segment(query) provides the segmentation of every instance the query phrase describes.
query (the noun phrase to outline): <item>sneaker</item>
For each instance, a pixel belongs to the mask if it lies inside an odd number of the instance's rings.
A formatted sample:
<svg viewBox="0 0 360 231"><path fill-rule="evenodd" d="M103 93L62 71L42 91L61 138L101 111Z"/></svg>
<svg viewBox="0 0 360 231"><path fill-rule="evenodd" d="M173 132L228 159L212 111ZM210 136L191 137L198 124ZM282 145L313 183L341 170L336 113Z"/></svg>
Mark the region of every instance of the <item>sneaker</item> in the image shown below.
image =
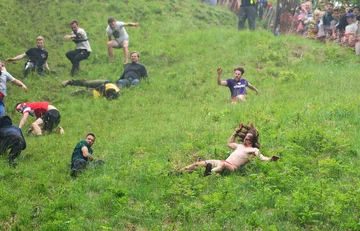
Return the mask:
<svg viewBox="0 0 360 231"><path fill-rule="evenodd" d="M71 177L76 177L77 175L77 170L76 169L72 169L71 171L71 175L70 173Z"/></svg>
<svg viewBox="0 0 360 231"><path fill-rule="evenodd" d="M16 168L17 164L18 163L15 163L13 158L9 158L9 166L13 168Z"/></svg>
<svg viewBox="0 0 360 231"><path fill-rule="evenodd" d="M204 175L205 177L211 175L212 165L211 163L207 163L206 166L206 170L205 168Z"/></svg>
<svg viewBox="0 0 360 231"><path fill-rule="evenodd" d="M70 84L70 81L68 79L67 81L63 81L62 84L63 87L65 87Z"/></svg>
<svg viewBox="0 0 360 231"><path fill-rule="evenodd" d="M62 135L64 134L64 129L60 126L55 129L54 133Z"/></svg>

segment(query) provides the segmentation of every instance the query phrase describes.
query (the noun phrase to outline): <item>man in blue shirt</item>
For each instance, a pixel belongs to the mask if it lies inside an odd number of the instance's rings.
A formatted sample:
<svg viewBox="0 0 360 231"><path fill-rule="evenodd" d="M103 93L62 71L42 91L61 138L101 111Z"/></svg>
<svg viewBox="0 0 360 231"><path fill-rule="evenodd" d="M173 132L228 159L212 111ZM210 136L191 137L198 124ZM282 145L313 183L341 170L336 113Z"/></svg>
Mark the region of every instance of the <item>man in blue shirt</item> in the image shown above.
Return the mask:
<svg viewBox="0 0 360 231"><path fill-rule="evenodd" d="M238 67L234 69L234 78L230 78L225 81L222 81L221 78L222 68L218 68L217 71L218 75L217 80L218 85L221 86L225 86L229 88L231 95L232 103L237 103L237 100L244 102L246 101L245 96L247 95L246 88L247 87L254 91L258 94L258 90L252 85L244 78L242 78L242 77L245 72L244 68L240 67Z"/></svg>

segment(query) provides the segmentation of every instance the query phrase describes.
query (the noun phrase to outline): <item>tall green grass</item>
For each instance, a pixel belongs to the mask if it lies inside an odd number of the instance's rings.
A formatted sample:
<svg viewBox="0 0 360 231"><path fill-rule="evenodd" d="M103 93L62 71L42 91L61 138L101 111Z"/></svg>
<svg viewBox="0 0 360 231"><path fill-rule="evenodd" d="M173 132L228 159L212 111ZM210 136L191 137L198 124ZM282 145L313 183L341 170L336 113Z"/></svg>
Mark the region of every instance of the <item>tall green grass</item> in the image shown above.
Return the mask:
<svg viewBox="0 0 360 231"><path fill-rule="evenodd" d="M49 101L59 109L65 134L40 137L26 136L28 147L17 159L18 166L15 170L8 167L6 154L0 157L0 230L358 230L359 172L358 97L359 58L350 52L334 45L325 45L298 37L288 36L275 37L267 31L259 30L253 33L236 29L236 16L224 8L207 6L198 1L185 0L155 1L49 1L16 1L4 0L0 4L3 19L0 25L4 35L0 39L2 48L1 59L17 55L34 45L36 36L44 35L49 57L49 66L57 72L44 77L34 75L22 80L23 61L7 65L8 71L28 85L29 93L24 93L17 87L8 84L9 97L5 99L7 113L17 125L21 117L13 108L17 101ZM76 78L117 80L123 70L122 61L122 50L116 50L116 63L108 63L105 30L108 16L127 22L140 22L140 28L127 28L130 38L130 50L138 50L141 54L141 61L148 69L150 80L133 89L122 89L120 99L111 101L83 96L70 96L75 87L62 88L61 81L69 79L70 63L64 54L75 46L61 37L70 31L67 22L76 18L89 35L93 51L89 59L81 62L82 70ZM202 177L202 169L190 174L178 174L181 168L200 158L225 159L230 151L226 146L227 140L239 122L254 122L259 130L262 153L269 156L276 154L281 156L280 162L266 164L254 159L243 169L231 175ZM103 167L89 169L76 179L69 177L70 157L75 144L89 132L94 132L97 137L94 147L94 156L105 159L106 163ZM216 85L216 67L223 67L223 79L233 77L232 69L238 65L245 66L245 78L260 90L259 96L250 91L247 103L229 104L229 89Z"/></svg>

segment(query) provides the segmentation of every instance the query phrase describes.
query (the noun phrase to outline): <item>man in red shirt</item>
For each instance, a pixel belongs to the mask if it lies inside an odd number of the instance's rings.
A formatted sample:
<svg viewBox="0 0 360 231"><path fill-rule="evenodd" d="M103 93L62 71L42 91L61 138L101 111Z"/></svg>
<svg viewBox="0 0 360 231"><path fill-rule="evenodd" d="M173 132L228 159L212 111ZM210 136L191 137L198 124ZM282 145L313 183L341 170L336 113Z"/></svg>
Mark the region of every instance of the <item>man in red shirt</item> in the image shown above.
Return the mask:
<svg viewBox="0 0 360 231"><path fill-rule="evenodd" d="M56 108L47 102L29 102L25 103L21 102L17 103L15 107L17 111L23 114L22 118L19 124L19 128L23 127L29 115L37 118L31 125L29 132L33 132L37 136L42 135L42 130L44 130L49 134L53 129L57 127L60 122L60 118L61 118L60 114ZM64 133L63 129L59 126L59 133L62 134Z"/></svg>

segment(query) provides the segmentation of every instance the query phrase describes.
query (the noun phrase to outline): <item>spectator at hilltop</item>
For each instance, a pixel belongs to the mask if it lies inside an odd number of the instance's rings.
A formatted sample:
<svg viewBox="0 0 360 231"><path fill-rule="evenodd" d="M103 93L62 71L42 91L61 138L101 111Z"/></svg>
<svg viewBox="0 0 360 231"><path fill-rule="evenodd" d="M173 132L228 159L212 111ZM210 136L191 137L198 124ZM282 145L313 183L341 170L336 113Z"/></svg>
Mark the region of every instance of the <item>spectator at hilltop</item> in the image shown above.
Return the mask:
<svg viewBox="0 0 360 231"><path fill-rule="evenodd" d="M71 76L75 75L76 73L79 69L80 65L80 61L87 59L92 51L88 39L87 35L84 29L80 28L77 20L73 20L72 22L71 20L70 26L72 29L72 33L69 35L65 35L64 38L67 39L72 39L72 40L76 45L76 49L68 52L66 53L66 57L71 61L72 65L72 67L70 73Z"/></svg>
<svg viewBox="0 0 360 231"><path fill-rule="evenodd" d="M114 84L107 80L95 80L75 79L70 79L72 80L63 81L62 83L63 87L70 86L82 86L84 87L93 89L93 91L92 92L84 91L77 91L72 94L85 93L89 93L93 94L94 98L98 98L101 95L110 100L118 98L120 95L120 91L118 87Z"/></svg>
<svg viewBox="0 0 360 231"><path fill-rule="evenodd" d="M15 85L19 86L26 92L27 92L27 88L25 84L19 80L15 79L11 74L7 72L5 67L4 63L0 61L0 117L5 115L5 108L4 99L7 95L7 87L6 83L9 82L10 82Z"/></svg>
<svg viewBox="0 0 360 231"><path fill-rule="evenodd" d="M221 81L222 68L217 68L217 82L219 86L225 86L229 88L231 95L231 103L237 103L237 101L240 101L245 102L246 100L246 94L247 96L246 87L247 87L254 91L258 94L258 90L252 85L244 78L242 78L242 77L245 72L244 68L240 67L238 67L234 69L234 77L226 80L227 81Z"/></svg>
<svg viewBox="0 0 360 231"><path fill-rule="evenodd" d="M337 28L338 22L339 24L340 14L340 10L337 8L336 7L333 11L332 17L333 15L333 19L330 24L330 25L332 32L330 39L331 40L337 40L338 42L340 41L339 34L339 30Z"/></svg>
<svg viewBox="0 0 360 231"><path fill-rule="evenodd" d="M344 45L354 47L355 45L355 41L354 39L357 28L357 25L355 16L353 13L349 13L346 17L347 17L347 21L348 25L345 27L345 31L343 36L341 40L341 44Z"/></svg>
<svg viewBox="0 0 360 231"><path fill-rule="evenodd" d="M123 48L124 58L124 63L125 65L128 61L129 51L128 52L129 42L129 36L126 31L125 28L131 26L135 27L139 27L139 23L126 23L119 21L117 21L113 18L109 18L108 21L108 25L106 29L106 34L108 37L108 44L107 42L108 50L108 55L111 62L113 62L115 58L115 57L113 53L113 48ZM114 37L114 40L112 40L112 37Z"/></svg>
<svg viewBox="0 0 360 231"><path fill-rule="evenodd" d="M95 159L93 155L92 145L94 144L95 140L96 139L94 134L92 133L88 133L85 138L85 139L77 143L73 151L71 158L71 177L75 177L85 169L90 161L91 161L96 165L100 165L104 164L104 160L99 160L95 161Z"/></svg>
<svg viewBox="0 0 360 231"><path fill-rule="evenodd" d="M44 48L44 39L41 35L36 38L37 47L35 48L31 48L24 53L17 56L13 58L9 58L5 60L8 62L12 62L20 60L28 56L28 60L25 64L24 75L26 78L30 72L33 71L37 70L38 74L43 76L44 75L44 68L50 71L50 69L47 62L48 57L48 53Z"/></svg>
<svg viewBox="0 0 360 231"><path fill-rule="evenodd" d="M333 4L330 2L329 2L326 7L326 12L323 17L322 20L323 30L326 38L329 38L331 36L332 32L331 26L330 25L332 20L334 19L332 15L333 13Z"/></svg>
<svg viewBox="0 0 360 231"><path fill-rule="evenodd" d="M338 31L339 29L339 33L340 41L341 41L343 36L345 32L345 29L348 24L347 19L347 14L349 14L353 12L352 8L350 7L348 7L344 10L346 11L341 11L341 14L338 25L337 26Z"/></svg>
<svg viewBox="0 0 360 231"><path fill-rule="evenodd" d="M355 49L356 55L360 55L360 16L357 16L357 24L358 26L356 32L355 41L356 41L355 45Z"/></svg>
<svg viewBox="0 0 360 231"><path fill-rule="evenodd" d="M238 17L238 30L244 30L246 20L248 20L249 29L251 30L255 30L255 23L257 15L256 10L256 5L255 7L256 1L257 0L242 0L241 3L239 12Z"/></svg>
<svg viewBox="0 0 360 231"><path fill-rule="evenodd" d="M359 6L355 6L354 8L353 6L353 13L355 16L356 19L359 15L360 17L359 12Z"/></svg>

